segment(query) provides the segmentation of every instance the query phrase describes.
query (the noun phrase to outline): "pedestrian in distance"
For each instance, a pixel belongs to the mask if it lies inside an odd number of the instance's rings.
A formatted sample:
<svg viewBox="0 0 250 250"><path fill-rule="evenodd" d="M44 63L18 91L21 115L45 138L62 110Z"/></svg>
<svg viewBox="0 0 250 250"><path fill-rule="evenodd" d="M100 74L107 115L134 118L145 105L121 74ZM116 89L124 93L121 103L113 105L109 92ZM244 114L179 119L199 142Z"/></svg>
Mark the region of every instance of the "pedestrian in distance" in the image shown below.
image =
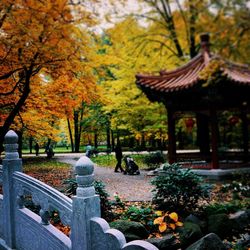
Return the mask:
<svg viewBox="0 0 250 250"><path fill-rule="evenodd" d="M91 157L93 152L92 151L92 147L89 143L86 147L86 151L85 155L89 158Z"/></svg>
<svg viewBox="0 0 250 250"><path fill-rule="evenodd" d="M39 145L37 141L35 145L35 151L37 157L39 154Z"/></svg>
<svg viewBox="0 0 250 250"><path fill-rule="evenodd" d="M53 157L54 155L53 147L49 144L48 143L45 149L46 155L47 153L47 158L49 158L49 159Z"/></svg>
<svg viewBox="0 0 250 250"><path fill-rule="evenodd" d="M121 165L123 156L122 154L122 150L119 139L117 142L117 144L115 148L115 155L117 162L114 172L119 172L118 170L119 168L121 172L125 172L124 171Z"/></svg>

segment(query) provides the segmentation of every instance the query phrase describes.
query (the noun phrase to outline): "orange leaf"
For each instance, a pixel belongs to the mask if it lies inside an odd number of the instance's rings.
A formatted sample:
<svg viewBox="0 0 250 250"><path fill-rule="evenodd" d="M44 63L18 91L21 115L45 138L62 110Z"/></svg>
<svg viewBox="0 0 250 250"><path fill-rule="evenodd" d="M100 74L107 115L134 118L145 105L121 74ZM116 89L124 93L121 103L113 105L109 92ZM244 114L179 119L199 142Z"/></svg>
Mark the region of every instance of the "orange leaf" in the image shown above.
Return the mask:
<svg viewBox="0 0 250 250"><path fill-rule="evenodd" d="M165 231L166 231L167 227L167 224L164 222L159 225L159 230L161 233Z"/></svg>
<svg viewBox="0 0 250 250"><path fill-rule="evenodd" d="M178 217L177 213L173 212L170 214L169 213L169 217L176 222L178 221Z"/></svg>
<svg viewBox="0 0 250 250"><path fill-rule="evenodd" d="M175 230L176 227L175 224L171 223L170 222L169 227L174 230Z"/></svg>
<svg viewBox="0 0 250 250"><path fill-rule="evenodd" d="M175 225L181 227L179 226L183 226L183 223L181 222L176 222Z"/></svg>
<svg viewBox="0 0 250 250"><path fill-rule="evenodd" d="M154 224L162 224L164 219L164 217L159 217L154 220Z"/></svg>

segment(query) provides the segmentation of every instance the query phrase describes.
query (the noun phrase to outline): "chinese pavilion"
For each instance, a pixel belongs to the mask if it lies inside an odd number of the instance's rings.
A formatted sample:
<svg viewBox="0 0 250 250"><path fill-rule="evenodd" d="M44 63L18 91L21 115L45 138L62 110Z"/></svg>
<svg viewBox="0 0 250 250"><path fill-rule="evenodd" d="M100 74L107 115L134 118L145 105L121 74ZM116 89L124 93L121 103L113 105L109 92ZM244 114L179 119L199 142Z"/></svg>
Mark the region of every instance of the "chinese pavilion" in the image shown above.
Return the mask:
<svg viewBox="0 0 250 250"><path fill-rule="evenodd" d="M209 34L201 34L201 52L186 64L174 70L168 71L160 71L158 75L140 74L136 74L136 84L147 96L152 101L162 102L166 107L168 115L168 157L170 164L177 161L176 145L175 122L177 115L191 112L195 114L197 129L197 143L199 147L199 158L204 160L209 163L212 169L220 168L220 157L218 149L219 143L219 134L218 113L225 110L232 111L239 111L242 127L242 149L241 156L243 162L247 162L249 158L248 149L249 144L248 127L248 119L247 115L250 107L250 68L246 65L237 64L229 61L216 54L210 53Z"/></svg>

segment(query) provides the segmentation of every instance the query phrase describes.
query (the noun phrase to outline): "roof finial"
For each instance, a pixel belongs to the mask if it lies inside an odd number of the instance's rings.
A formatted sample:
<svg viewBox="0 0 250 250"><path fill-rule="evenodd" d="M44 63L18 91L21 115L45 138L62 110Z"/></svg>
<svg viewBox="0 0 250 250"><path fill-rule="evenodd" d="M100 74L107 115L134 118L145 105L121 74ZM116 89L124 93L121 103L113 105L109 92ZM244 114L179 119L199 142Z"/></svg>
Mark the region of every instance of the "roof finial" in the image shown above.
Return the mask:
<svg viewBox="0 0 250 250"><path fill-rule="evenodd" d="M207 52L209 55L210 49L210 42L209 44L210 37L209 33L202 33L200 36L201 45L203 52Z"/></svg>
<svg viewBox="0 0 250 250"><path fill-rule="evenodd" d="M200 35L200 39L201 43L202 52L204 59L205 64L207 65L209 63L210 59L210 42L209 44L210 37L209 33L204 33Z"/></svg>

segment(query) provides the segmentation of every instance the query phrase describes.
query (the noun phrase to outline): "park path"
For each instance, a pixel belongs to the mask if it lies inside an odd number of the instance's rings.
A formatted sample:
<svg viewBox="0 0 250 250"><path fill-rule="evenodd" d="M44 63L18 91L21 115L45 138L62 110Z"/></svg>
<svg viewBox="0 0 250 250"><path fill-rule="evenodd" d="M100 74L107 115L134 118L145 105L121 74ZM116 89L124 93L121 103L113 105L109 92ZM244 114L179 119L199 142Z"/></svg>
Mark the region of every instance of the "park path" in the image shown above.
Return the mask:
<svg viewBox="0 0 250 250"><path fill-rule="evenodd" d="M147 175L147 171L143 170L140 170L141 174L139 175L125 175L121 173L115 173L113 168L102 167L95 165L94 170L95 180L100 180L105 184L105 188L109 195L110 195L110 199L114 200L114 194L117 192L121 199L125 201L148 201L152 199L152 195L151 191L154 187L149 183L152 177ZM79 157L67 155L62 155L54 157L59 161L70 164L74 166L76 162Z"/></svg>

